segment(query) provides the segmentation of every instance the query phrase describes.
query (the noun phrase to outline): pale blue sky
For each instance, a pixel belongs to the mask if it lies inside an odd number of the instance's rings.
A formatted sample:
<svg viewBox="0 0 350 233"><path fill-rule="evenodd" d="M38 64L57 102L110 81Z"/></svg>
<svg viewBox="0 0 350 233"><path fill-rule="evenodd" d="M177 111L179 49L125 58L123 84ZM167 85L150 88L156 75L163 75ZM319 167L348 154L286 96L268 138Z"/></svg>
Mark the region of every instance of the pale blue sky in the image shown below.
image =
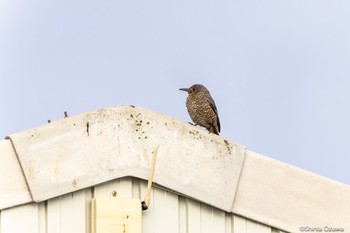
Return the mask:
<svg viewBox="0 0 350 233"><path fill-rule="evenodd" d="M185 105L186 94L177 90L195 83L202 83L211 91L221 117L222 136L246 146L251 150L350 185L349 163L350 119L349 101L350 97L350 1L306 0L283 1L279 0L199 1L56 1L0 0L0 104L1 108L0 137L45 124L48 119L55 120L62 118L64 110L73 115L105 107L132 104L151 109L187 122L189 118Z"/></svg>

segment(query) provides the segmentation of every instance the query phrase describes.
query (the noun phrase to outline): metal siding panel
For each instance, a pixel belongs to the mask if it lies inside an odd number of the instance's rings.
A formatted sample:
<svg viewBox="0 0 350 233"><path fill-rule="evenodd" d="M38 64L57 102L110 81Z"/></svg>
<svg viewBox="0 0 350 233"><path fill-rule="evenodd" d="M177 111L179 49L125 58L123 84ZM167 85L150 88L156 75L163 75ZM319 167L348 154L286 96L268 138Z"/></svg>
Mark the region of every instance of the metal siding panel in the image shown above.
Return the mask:
<svg viewBox="0 0 350 233"><path fill-rule="evenodd" d="M205 233L220 232L224 233L225 231L225 213L222 211L205 204L201 204L200 207L201 228L201 233Z"/></svg>
<svg viewBox="0 0 350 233"><path fill-rule="evenodd" d="M179 229L179 233L187 233L187 199L183 197L179 196L178 199L178 212L179 214L178 219Z"/></svg>
<svg viewBox="0 0 350 233"><path fill-rule="evenodd" d="M153 192L154 196L153 194L154 199L153 200L151 199L152 208L151 206L149 207L154 209L154 218L155 222L153 222L154 226L154 233L158 233L167 232L167 216L165 215L164 208L166 208L165 191L154 189Z"/></svg>
<svg viewBox="0 0 350 233"><path fill-rule="evenodd" d="M95 186L94 185L93 192L93 197L107 197L109 195L108 192L108 182L102 184Z"/></svg>
<svg viewBox="0 0 350 233"><path fill-rule="evenodd" d="M153 203L155 223L154 230L155 233L161 233L165 232L172 233L178 233L178 199L177 195L172 194L168 192L158 189L154 189L154 198Z"/></svg>
<svg viewBox="0 0 350 233"><path fill-rule="evenodd" d="M132 192L133 188L132 183L132 178L128 177L124 178L123 178L110 181L94 187L94 197L107 197L111 196L113 191L116 191L118 196L123 197L132 197Z"/></svg>
<svg viewBox="0 0 350 233"><path fill-rule="evenodd" d="M90 228L91 200L94 192L94 196L110 196L112 191L116 190L121 197L130 197L135 196L143 198L146 191L147 185L146 181L127 178L119 180L115 180L95 187L93 193L91 189L86 189L69 194L40 203L22 206L2 211L0 217L0 233L20 233L24 232L33 233L83 233L90 232ZM148 210L144 211L142 215L142 233L161 233L165 232L174 233L210 233L214 232L221 233L260 233L283 232L242 217L227 213L203 203L176 195L158 188L153 188L151 194L151 203Z"/></svg>
<svg viewBox="0 0 350 233"><path fill-rule="evenodd" d="M179 200L178 195L170 193L171 192L166 192L166 206L164 206L166 214L168 217L168 228L167 232L172 233L178 233L179 231L179 207L178 202Z"/></svg>
<svg viewBox="0 0 350 233"><path fill-rule="evenodd" d="M250 220L246 220L247 222L247 233L271 233L271 228L267 226Z"/></svg>
<svg viewBox="0 0 350 233"><path fill-rule="evenodd" d="M231 214L226 213L225 216L225 233L233 233L233 215Z"/></svg>
<svg viewBox="0 0 350 233"><path fill-rule="evenodd" d="M224 233L225 231L225 212L215 208L214 207L212 212L213 214L213 224L214 228L213 232L220 232Z"/></svg>
<svg viewBox="0 0 350 233"><path fill-rule="evenodd" d="M154 196L154 189L153 187L150 196L151 197L150 208L146 211L143 212L142 217L142 232L145 233L153 233L154 231L154 226L155 222L157 222L154 217L154 209L156 208L153 208ZM147 187L147 183L145 182L140 182L141 193L141 197L144 197L146 192Z"/></svg>
<svg viewBox="0 0 350 233"><path fill-rule="evenodd" d="M73 232L74 219L73 210L73 201L72 194L66 194L68 195L63 195L59 201L60 209L59 208L60 222L60 232L69 233L69 232Z"/></svg>
<svg viewBox="0 0 350 233"><path fill-rule="evenodd" d="M1 213L1 225L0 223L1 228L1 232L4 233L14 233L14 214L15 208L9 208L11 209L2 210Z"/></svg>
<svg viewBox="0 0 350 233"><path fill-rule="evenodd" d="M91 203L93 191L93 188L90 188L85 190L85 211L86 209L85 216L85 227L86 233L90 233L91 231Z"/></svg>
<svg viewBox="0 0 350 233"><path fill-rule="evenodd" d="M197 233L201 232L201 228L200 209L200 203L196 201L188 199L187 200L187 222L188 220L187 227L187 232L190 233Z"/></svg>
<svg viewBox="0 0 350 233"><path fill-rule="evenodd" d="M90 190L86 189L62 196L61 197L49 200L47 206L47 225L48 233L84 233L89 231L91 222L90 221L90 208L92 195ZM107 188L104 187L104 194L107 194Z"/></svg>
<svg viewBox="0 0 350 233"><path fill-rule="evenodd" d="M127 177L119 179L119 181L116 187L117 188L118 196L123 197L132 197L132 178L130 177Z"/></svg>
<svg viewBox="0 0 350 233"><path fill-rule="evenodd" d="M136 178L133 178L132 181L132 197L135 198L140 198L138 199L142 200L141 197L141 189L140 184L141 180Z"/></svg>
<svg viewBox="0 0 350 233"><path fill-rule="evenodd" d="M117 191L117 195L118 193L116 186L117 187L119 181L118 180L114 180L112 181L106 182L102 184L95 186L94 185L94 189L93 196L96 197L107 197L111 196L113 191Z"/></svg>
<svg viewBox="0 0 350 233"><path fill-rule="evenodd" d="M233 227L234 225L233 232L236 233L248 233L247 230L247 221L246 219L239 216L235 216L234 214L233 219Z"/></svg>
<svg viewBox="0 0 350 233"><path fill-rule="evenodd" d="M3 210L1 213L1 233L20 233L24 232L29 233L38 233L38 204L34 203L33 204L29 204L17 207L12 208L7 210Z"/></svg>
<svg viewBox="0 0 350 233"><path fill-rule="evenodd" d="M46 220L47 212L47 203L46 201L44 202L38 203L38 232L41 233L46 233L47 224Z"/></svg>
<svg viewBox="0 0 350 233"><path fill-rule="evenodd" d="M212 207L209 206L205 204L201 204L200 207L200 220L201 224L200 225L201 229L201 233L208 233L217 232L219 231L215 231L213 225L213 220Z"/></svg>
<svg viewBox="0 0 350 233"><path fill-rule="evenodd" d="M15 212L16 216L14 224L16 225L15 228L15 232L38 233L38 204L36 203L31 203L33 204L29 204L22 206L16 207L16 211Z"/></svg>
<svg viewBox="0 0 350 233"><path fill-rule="evenodd" d="M47 209L47 233L59 233L61 232L61 228L60 209L60 197L56 197L58 198L54 198L47 201L48 202Z"/></svg>
<svg viewBox="0 0 350 233"><path fill-rule="evenodd" d="M73 201L72 205L73 209L73 219L74 217L73 231L71 232L78 233L84 233L86 232L86 228L85 230L87 224L86 221L86 217L85 192L86 194L85 190L81 190L73 193Z"/></svg>
<svg viewBox="0 0 350 233"><path fill-rule="evenodd" d="M118 190L118 186L120 181L120 179L116 179L118 180L113 180L106 183L106 194L105 192L106 197L108 197L112 196L112 192L115 191L116 191L118 196L121 196L122 191L120 190Z"/></svg>

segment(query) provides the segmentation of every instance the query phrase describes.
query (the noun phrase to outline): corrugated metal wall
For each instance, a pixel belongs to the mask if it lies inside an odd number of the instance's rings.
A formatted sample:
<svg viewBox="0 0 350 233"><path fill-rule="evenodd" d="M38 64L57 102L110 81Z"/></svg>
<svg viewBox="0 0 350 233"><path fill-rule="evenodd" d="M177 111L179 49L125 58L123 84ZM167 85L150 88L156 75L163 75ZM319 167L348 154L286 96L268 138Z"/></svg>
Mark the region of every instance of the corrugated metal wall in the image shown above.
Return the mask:
<svg viewBox="0 0 350 233"><path fill-rule="evenodd" d="M101 196L110 196L112 191L118 191L118 196L125 197L131 197L143 199L145 193L147 182L134 178L124 178L105 183L94 187L65 195L40 203L29 204L1 211L0 214L0 233L90 233L90 205L92 197ZM143 212L142 227L143 233L207 233L273 233L283 233L278 230L235 215L226 213L220 210L187 198L181 197L175 194L156 188L152 190L151 205L149 209Z"/></svg>

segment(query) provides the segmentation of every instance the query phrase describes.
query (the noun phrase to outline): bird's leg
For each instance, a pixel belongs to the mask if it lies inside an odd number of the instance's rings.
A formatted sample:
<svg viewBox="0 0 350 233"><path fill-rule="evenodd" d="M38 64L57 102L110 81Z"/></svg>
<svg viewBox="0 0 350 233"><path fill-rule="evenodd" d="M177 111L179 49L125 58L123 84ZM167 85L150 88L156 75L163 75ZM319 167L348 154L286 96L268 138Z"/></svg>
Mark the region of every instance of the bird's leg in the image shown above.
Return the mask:
<svg viewBox="0 0 350 233"><path fill-rule="evenodd" d="M189 122L188 123L194 126L197 126L199 124L195 123Z"/></svg>

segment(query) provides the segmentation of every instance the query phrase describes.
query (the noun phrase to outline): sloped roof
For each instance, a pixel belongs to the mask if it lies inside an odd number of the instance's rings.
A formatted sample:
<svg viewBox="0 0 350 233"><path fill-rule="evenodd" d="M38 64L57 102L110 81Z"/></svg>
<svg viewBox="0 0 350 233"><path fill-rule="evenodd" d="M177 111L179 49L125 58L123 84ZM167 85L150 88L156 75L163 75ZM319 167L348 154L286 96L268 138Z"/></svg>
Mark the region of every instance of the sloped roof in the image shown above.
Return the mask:
<svg viewBox="0 0 350 233"><path fill-rule="evenodd" d="M295 232L302 226L320 227L329 226L350 229L348 218L350 211L350 187L252 152L240 145L196 127L161 114L140 107L125 106L102 109L67 118L32 129L10 135L7 140L0 141L0 164L4 167L0 171L0 194L0 209L6 208L34 201L38 202L114 179L127 176L137 177L143 179L148 178L152 152L155 146L159 146L154 182L163 187L226 211L235 213L283 230Z"/></svg>

